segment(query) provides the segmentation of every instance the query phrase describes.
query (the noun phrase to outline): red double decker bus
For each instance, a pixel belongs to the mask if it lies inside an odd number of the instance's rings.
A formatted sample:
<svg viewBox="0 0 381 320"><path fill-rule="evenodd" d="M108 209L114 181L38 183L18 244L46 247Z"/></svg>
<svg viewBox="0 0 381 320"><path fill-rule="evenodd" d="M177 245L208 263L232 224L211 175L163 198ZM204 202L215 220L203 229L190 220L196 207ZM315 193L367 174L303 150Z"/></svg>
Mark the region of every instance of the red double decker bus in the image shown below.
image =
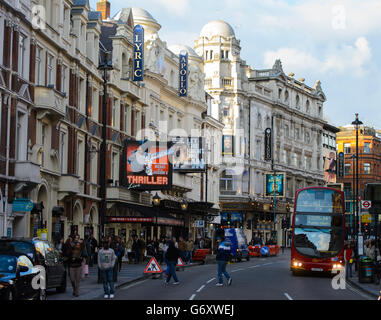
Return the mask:
<svg viewBox="0 0 381 320"><path fill-rule="evenodd" d="M312 272L332 272L332 270L341 270L344 266L345 214L344 197L344 193L336 189L325 187L309 187L301 189L296 192L295 199L294 212L292 224L292 235L291 268L293 275L303 271Z"/></svg>

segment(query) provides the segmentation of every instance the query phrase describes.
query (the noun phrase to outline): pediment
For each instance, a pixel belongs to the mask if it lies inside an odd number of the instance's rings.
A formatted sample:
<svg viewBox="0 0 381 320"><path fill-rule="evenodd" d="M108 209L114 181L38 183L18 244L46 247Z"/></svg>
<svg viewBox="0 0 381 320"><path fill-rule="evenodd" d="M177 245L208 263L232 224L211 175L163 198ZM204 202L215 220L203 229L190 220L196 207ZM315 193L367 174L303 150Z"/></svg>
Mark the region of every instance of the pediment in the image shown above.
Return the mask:
<svg viewBox="0 0 381 320"><path fill-rule="evenodd" d="M20 89L18 95L22 98L31 103L32 103L31 95L30 94L29 89L29 85L27 84L23 84ZM1 85L1 81L0 83Z"/></svg>

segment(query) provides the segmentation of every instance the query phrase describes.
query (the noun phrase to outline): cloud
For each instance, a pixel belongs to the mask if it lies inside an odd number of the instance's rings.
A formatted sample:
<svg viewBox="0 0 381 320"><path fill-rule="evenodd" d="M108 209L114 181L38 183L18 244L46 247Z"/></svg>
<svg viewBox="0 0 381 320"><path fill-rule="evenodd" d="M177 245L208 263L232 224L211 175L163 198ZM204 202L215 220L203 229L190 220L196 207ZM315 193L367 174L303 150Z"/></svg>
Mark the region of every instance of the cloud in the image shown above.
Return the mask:
<svg viewBox="0 0 381 320"><path fill-rule="evenodd" d="M168 12L176 15L183 16L187 13L189 12L189 4L190 6L189 0L175 0L177 1L169 0L152 0L152 2L156 3L163 6Z"/></svg>
<svg viewBox="0 0 381 320"><path fill-rule="evenodd" d="M322 57L315 57L312 53L295 48L284 47L274 51L266 51L264 54L264 63L266 67L271 67L276 59L281 59L284 68L295 73L298 72L313 72L318 74L331 73L344 73L349 72L357 76L363 76L366 72L366 66L370 61L372 56L371 49L367 40L365 37L358 37L353 45L342 45L325 49L326 53Z"/></svg>

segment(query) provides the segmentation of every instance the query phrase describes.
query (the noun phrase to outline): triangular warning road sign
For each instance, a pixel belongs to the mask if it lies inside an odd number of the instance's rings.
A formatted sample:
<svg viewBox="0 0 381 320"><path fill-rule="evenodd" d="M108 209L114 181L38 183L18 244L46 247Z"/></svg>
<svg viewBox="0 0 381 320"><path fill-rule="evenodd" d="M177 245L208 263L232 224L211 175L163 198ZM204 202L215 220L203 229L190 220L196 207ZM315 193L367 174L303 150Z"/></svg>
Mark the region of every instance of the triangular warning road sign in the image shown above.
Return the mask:
<svg viewBox="0 0 381 320"><path fill-rule="evenodd" d="M181 258L178 258L177 265L175 266L184 266L184 264Z"/></svg>
<svg viewBox="0 0 381 320"><path fill-rule="evenodd" d="M147 265L144 271L144 273L160 273L162 272L162 268L161 270L160 266L154 257L153 256Z"/></svg>

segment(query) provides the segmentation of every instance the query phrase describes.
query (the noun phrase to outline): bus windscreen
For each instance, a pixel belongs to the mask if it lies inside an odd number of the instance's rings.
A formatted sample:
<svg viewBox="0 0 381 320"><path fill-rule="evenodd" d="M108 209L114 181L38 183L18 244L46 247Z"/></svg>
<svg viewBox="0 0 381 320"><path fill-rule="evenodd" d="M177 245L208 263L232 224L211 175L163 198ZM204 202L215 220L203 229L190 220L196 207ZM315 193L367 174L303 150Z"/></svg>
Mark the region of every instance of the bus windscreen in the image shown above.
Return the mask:
<svg viewBox="0 0 381 320"><path fill-rule="evenodd" d="M297 199L296 212L324 213L342 213L343 211L342 197L341 193L334 190L326 189L307 189L302 191L298 194Z"/></svg>

